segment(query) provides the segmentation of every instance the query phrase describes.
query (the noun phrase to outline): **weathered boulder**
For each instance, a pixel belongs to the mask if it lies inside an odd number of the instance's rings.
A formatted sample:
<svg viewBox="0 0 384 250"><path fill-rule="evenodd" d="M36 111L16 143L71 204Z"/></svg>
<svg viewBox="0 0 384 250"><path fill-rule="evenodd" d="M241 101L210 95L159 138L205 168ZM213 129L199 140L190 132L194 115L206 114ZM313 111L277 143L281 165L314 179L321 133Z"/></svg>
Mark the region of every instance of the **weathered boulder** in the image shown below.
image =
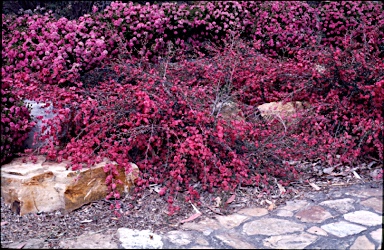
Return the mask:
<svg viewBox="0 0 384 250"><path fill-rule="evenodd" d="M107 174L102 170L106 163L115 163L106 160L90 168L86 168L79 171L66 170L66 166L67 162L58 163L46 161L45 156L38 156L36 163L28 161L23 157L17 158L8 164L1 166L1 195L6 203L10 205L13 211L21 215L29 213L46 212L62 209L69 211L76 209L87 203L105 198L108 191L105 181ZM118 177L123 183L123 185L117 185L117 189L121 192L129 192L132 188L139 171L137 165L131 162L132 168L132 172L126 174L124 170L120 168Z"/></svg>
<svg viewBox="0 0 384 250"><path fill-rule="evenodd" d="M281 102L275 102L265 103L257 107L260 112L260 114L265 121L270 121L277 120L282 124L285 129L290 125L294 123L297 118L293 118L293 116L303 111L308 109L310 103L295 101L297 102L289 102L285 103Z"/></svg>

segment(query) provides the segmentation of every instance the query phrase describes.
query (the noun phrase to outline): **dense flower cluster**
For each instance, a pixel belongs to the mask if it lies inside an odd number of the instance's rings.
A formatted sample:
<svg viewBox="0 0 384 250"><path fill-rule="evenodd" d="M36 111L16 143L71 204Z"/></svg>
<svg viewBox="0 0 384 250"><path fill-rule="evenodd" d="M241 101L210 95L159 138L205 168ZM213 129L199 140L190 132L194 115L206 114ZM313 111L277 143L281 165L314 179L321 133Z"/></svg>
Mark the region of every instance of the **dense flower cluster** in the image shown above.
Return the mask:
<svg viewBox="0 0 384 250"><path fill-rule="evenodd" d="M383 44L383 4L378 2L322 2L316 9L303 2L225 2L197 2L193 5L170 3L140 5L114 2L103 11L85 15L76 20L57 19L50 13L43 15L3 16L2 28L2 74L18 98L52 103L57 114L41 129L50 131L39 139L54 138L38 150L53 160L69 159L73 170L91 166L106 157L117 162L120 167L130 172L130 162L135 162L140 168L137 191L152 184L162 184L160 194L168 198L170 213L177 211L173 199L179 192L184 191L185 199L198 201L200 190L214 191L218 188L227 192L246 185L258 186L268 192L270 185L275 185L275 177L283 186L298 178L301 171L286 163L291 160L320 159L326 164L356 164L367 156L383 159ZM308 107L291 118L266 120L258 115L257 105L276 101L300 101ZM115 165L107 165L104 170L109 173L106 182L111 192L107 197L118 199L115 177L117 170ZM230 120L220 109L227 103L235 104L239 111ZM20 130L26 132L28 128L26 121Z"/></svg>
<svg viewBox="0 0 384 250"><path fill-rule="evenodd" d="M2 164L10 159L18 152L22 149L23 143L27 137L30 130L35 124L31 120L28 108L24 106L22 100L17 96L13 90L12 84L12 80L8 79L2 79L1 84L1 120L0 124L1 138L0 164Z"/></svg>

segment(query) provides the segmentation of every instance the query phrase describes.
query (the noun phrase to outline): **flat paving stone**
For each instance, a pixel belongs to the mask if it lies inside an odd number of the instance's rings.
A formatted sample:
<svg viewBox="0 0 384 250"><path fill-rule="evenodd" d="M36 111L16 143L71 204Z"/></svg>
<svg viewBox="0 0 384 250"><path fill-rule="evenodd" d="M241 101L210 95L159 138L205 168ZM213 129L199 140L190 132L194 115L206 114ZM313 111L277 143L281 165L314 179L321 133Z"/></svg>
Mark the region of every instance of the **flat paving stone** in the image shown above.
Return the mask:
<svg viewBox="0 0 384 250"><path fill-rule="evenodd" d="M370 233L370 235L376 242L377 243L380 245L382 244L383 235L382 228L380 228Z"/></svg>
<svg viewBox="0 0 384 250"><path fill-rule="evenodd" d="M344 219L349 221L367 226L374 226L379 225L383 223L382 218L382 216L380 216L372 212L363 210L358 210L360 211L356 211L346 214L343 215Z"/></svg>
<svg viewBox="0 0 384 250"><path fill-rule="evenodd" d="M195 245L197 246L193 246L188 249L215 249L213 247L201 245Z"/></svg>
<svg viewBox="0 0 384 250"><path fill-rule="evenodd" d="M304 232L299 233L286 235L281 235L271 236L267 238L262 242L265 247L269 247L275 249L303 249L307 246L316 241L318 237Z"/></svg>
<svg viewBox="0 0 384 250"><path fill-rule="evenodd" d="M306 231L309 233L323 236L327 236L328 235L327 232L320 228L316 226L314 226L310 228Z"/></svg>
<svg viewBox="0 0 384 250"><path fill-rule="evenodd" d="M207 218L197 223L193 223L193 222L186 223L181 226L182 229L187 229L194 230L202 232L205 236L209 235L215 230L217 230L221 228L222 227L217 220Z"/></svg>
<svg viewBox="0 0 384 250"><path fill-rule="evenodd" d="M327 219L331 218L332 216L327 210L320 206L310 206L298 212L295 216L303 222L321 223L322 222Z"/></svg>
<svg viewBox="0 0 384 250"><path fill-rule="evenodd" d="M308 205L308 202L304 200L295 200L293 201L287 201L285 206L280 207L280 209L282 209L290 211L296 211Z"/></svg>
<svg viewBox="0 0 384 250"><path fill-rule="evenodd" d="M377 189L371 188L373 189L366 189L350 191L349 191L344 194L348 195L360 197L364 197L368 198L374 196L382 197L383 195L383 190Z"/></svg>
<svg viewBox="0 0 384 250"><path fill-rule="evenodd" d="M345 199L340 199L324 201L320 203L319 204L319 205L328 207L336 210L341 213L346 213L354 209L355 208L353 204L355 202L353 199L349 198L343 198Z"/></svg>
<svg viewBox="0 0 384 250"><path fill-rule="evenodd" d="M307 249L329 250L341 250L348 249L353 243L353 238L352 240L347 237L343 238L333 237L334 236L330 237L319 237L319 239L315 242L306 248Z"/></svg>
<svg viewBox="0 0 384 250"><path fill-rule="evenodd" d="M368 228L343 221L338 222L322 225L321 228L327 232L334 235L338 237L345 237L350 235L354 235L366 230Z"/></svg>
<svg viewBox="0 0 384 250"><path fill-rule="evenodd" d="M370 249L375 250L375 245L371 242L370 242L366 236L359 236L355 241L351 247L350 246L350 250L372 250Z"/></svg>
<svg viewBox="0 0 384 250"><path fill-rule="evenodd" d="M67 240L63 240L59 242L60 247L68 249L114 249L118 248L118 244L116 243L112 240L114 234L111 230L110 232L97 233L89 232L83 234L74 239Z"/></svg>
<svg viewBox="0 0 384 250"><path fill-rule="evenodd" d="M45 239L31 238L33 239L29 239L26 241L22 241L14 242L8 245L6 248L11 249L50 249L47 242L45 242ZM2 247L3 249L3 246Z"/></svg>
<svg viewBox="0 0 384 250"><path fill-rule="evenodd" d="M258 234L263 235L277 235L296 232L297 231L303 231L305 227L304 225L294 222L287 220L272 218L266 218L257 220L245 223L243 226L243 232L247 234L248 235L254 235Z"/></svg>
<svg viewBox="0 0 384 250"><path fill-rule="evenodd" d="M267 214L268 214L268 210L264 208L245 208L240 210L236 213L249 216L258 217L263 216Z"/></svg>
<svg viewBox="0 0 384 250"><path fill-rule="evenodd" d="M383 211L383 200L375 197L371 197L373 198L370 198L359 203L366 207L368 207L373 209L377 212L381 213L382 215Z"/></svg>
<svg viewBox="0 0 384 250"><path fill-rule="evenodd" d="M201 237L198 237L195 242L200 245L205 245L203 246L208 245L209 245L209 242L205 239Z"/></svg>
<svg viewBox="0 0 384 250"><path fill-rule="evenodd" d="M222 226L228 229L233 228L238 226L243 222L245 221L250 217L238 214L231 214L233 215L221 216L216 216L216 218Z"/></svg>
<svg viewBox="0 0 384 250"><path fill-rule="evenodd" d="M289 217L293 216L293 212L285 209L279 209L275 211L276 215L282 217Z"/></svg>
<svg viewBox="0 0 384 250"><path fill-rule="evenodd" d="M187 245L192 242L192 236L186 232L180 231L178 231L174 230L176 231L171 231L166 234L165 237L167 237L171 243L172 242L173 244L182 245L180 246Z"/></svg>
<svg viewBox="0 0 384 250"><path fill-rule="evenodd" d="M127 228L118 228L117 233L118 237L121 243L121 247L124 249L160 249L163 247L162 237L159 235L153 233L149 230L135 230Z"/></svg>
<svg viewBox="0 0 384 250"><path fill-rule="evenodd" d="M224 243L236 249L255 249L255 246L251 245L253 244L248 243L239 235L232 233L222 233L224 234L219 234L215 236L218 239Z"/></svg>

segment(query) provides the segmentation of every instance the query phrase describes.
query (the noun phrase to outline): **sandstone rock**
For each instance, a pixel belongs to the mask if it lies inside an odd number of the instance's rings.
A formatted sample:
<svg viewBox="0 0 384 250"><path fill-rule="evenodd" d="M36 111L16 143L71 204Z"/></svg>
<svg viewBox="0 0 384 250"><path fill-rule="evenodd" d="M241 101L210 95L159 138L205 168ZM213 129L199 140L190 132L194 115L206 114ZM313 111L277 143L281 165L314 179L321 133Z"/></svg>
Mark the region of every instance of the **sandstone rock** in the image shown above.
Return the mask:
<svg viewBox="0 0 384 250"><path fill-rule="evenodd" d="M287 126L291 125L293 121L289 121L292 117L293 115L298 113L300 111L305 109L305 107L309 104L297 101L295 102L288 102L284 104L283 102L273 102L267 103L260 105L257 107L260 112L260 113L264 120L269 121L276 119L286 126Z"/></svg>
<svg viewBox="0 0 384 250"><path fill-rule="evenodd" d="M89 169L87 168L77 172L65 169L67 162L58 163L48 162L44 156L38 156L36 164L29 161L23 162L26 158L22 157L14 159L11 163L1 166L1 194L4 199L5 203L9 204L14 212L23 215L28 213L47 212L63 209L67 211L71 211L78 208L87 203L105 198L107 194L107 187L105 184L106 173L104 173L103 168L108 161L108 159L96 165ZM132 173L125 174L123 170L119 170L119 178L124 184L117 187L120 192L128 192L133 186L139 170L136 165L132 163Z"/></svg>

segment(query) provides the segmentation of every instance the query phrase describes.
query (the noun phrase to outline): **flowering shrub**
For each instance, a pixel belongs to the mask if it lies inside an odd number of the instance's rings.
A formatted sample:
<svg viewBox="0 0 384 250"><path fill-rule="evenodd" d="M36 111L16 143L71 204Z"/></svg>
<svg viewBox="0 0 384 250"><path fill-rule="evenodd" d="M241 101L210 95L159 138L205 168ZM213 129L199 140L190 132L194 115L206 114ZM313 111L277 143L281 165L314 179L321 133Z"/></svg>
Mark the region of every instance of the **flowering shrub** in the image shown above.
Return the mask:
<svg viewBox="0 0 384 250"><path fill-rule="evenodd" d="M10 159L18 152L22 149L23 143L27 137L30 130L35 124L31 121L29 111L28 109L18 97L17 97L12 89L12 81L6 79L2 79L1 86L1 121L0 125L1 137L0 164L4 163Z"/></svg>
<svg viewBox="0 0 384 250"><path fill-rule="evenodd" d="M70 21L65 18L61 18L57 20L53 18L51 12L43 16L39 15L29 16L25 15L19 18L3 16L3 47L2 51L3 65L3 69L9 74L16 72L24 72L33 75L37 79L47 84L56 84L65 85L78 83L79 73L85 70L89 70L105 59L108 53L105 42L100 33L95 33L93 28L95 24L88 14L76 21Z"/></svg>
<svg viewBox="0 0 384 250"><path fill-rule="evenodd" d="M268 192L276 177L285 186L300 176L300 170L286 163L291 160L320 159L326 164L356 164L367 155L383 159L383 66L380 38L383 34L381 17L372 19L373 26L368 28L369 18L358 17L366 24L359 34L369 38L362 40L353 37L334 40L321 27L328 27L329 3L322 3L316 9L303 2L198 2L191 5L170 3L138 5L114 2L102 12L82 16L78 20L54 19L51 14L16 17L3 16L3 61L2 72L11 82L18 98L53 103L56 116L41 129L50 131L41 137L54 139L38 150L53 160L69 159L73 170L94 165L106 157L119 164L104 167L108 175L106 182L110 189L108 197L118 199L115 176L118 167L130 172L130 162L135 162L141 170L137 185L136 193L152 184L162 184L160 194L168 200L170 213L177 212L173 199L180 191L186 191L185 200L197 201L202 190L213 192L217 189L232 191L241 186L257 186ZM309 108L286 120L281 119L263 120L258 114L257 105L276 101L300 101L307 104ZM239 108L235 119L228 119L220 109L226 103L232 103ZM370 10L383 8L381 3L360 4L367 14ZM342 50L336 41L342 41Z"/></svg>
<svg viewBox="0 0 384 250"><path fill-rule="evenodd" d="M317 42L318 33L317 30L319 24L316 19L316 10L303 1L277 1L273 2L267 1L263 2L245 1L242 4L246 10L242 19L245 29L244 36L251 38L255 41L255 48L273 56L282 55L286 56L294 54L298 49Z"/></svg>
<svg viewBox="0 0 384 250"><path fill-rule="evenodd" d="M320 30L323 34L323 38L322 40L324 44L330 44L344 48L353 46L355 48L360 48L364 47L368 52L374 52L383 51L384 39L383 33L384 25L384 11L382 3L371 1L366 2L362 1L349 2L349 1L332 1L328 2L321 2L318 9L320 21Z"/></svg>

